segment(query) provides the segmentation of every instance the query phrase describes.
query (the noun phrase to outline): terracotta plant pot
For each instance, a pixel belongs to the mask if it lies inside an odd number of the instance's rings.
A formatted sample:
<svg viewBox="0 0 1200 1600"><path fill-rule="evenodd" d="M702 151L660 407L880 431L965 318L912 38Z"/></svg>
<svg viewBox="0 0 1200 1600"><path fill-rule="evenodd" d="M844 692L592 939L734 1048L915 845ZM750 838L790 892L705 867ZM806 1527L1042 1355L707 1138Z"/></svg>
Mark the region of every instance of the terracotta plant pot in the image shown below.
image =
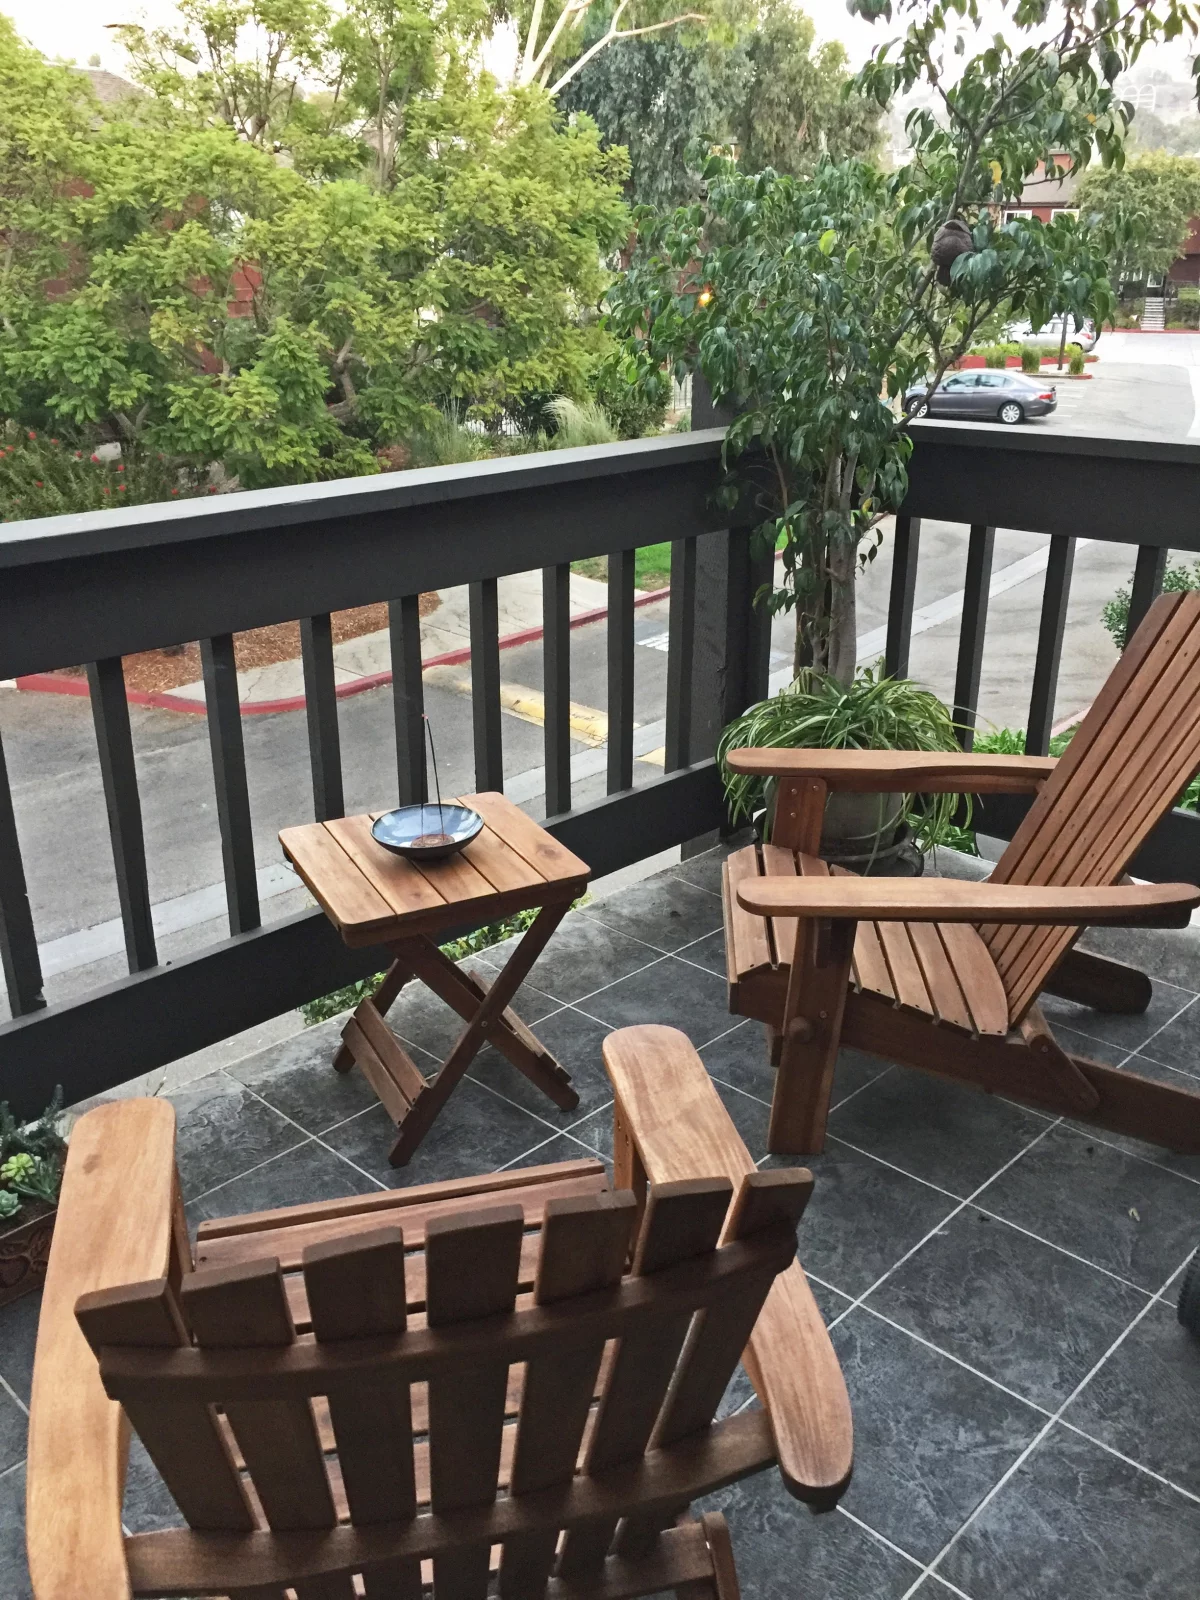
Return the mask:
<svg viewBox="0 0 1200 1600"><path fill-rule="evenodd" d="M17 1217L10 1222L0 1222L0 1306L40 1288L44 1281L56 1216L56 1207L41 1201L25 1200Z"/></svg>

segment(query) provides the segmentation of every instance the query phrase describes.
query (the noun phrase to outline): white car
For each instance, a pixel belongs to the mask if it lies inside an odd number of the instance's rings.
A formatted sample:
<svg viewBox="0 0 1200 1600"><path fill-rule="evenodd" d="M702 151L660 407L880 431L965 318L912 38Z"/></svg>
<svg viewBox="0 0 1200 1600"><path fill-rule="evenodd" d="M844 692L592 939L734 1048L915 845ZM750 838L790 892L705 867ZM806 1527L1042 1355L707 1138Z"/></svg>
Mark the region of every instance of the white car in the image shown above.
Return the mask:
<svg viewBox="0 0 1200 1600"><path fill-rule="evenodd" d="M1055 316L1035 330L1029 320L1012 321L1004 327L1004 337L1006 341L1027 344L1041 345L1058 348L1062 339L1063 316ZM1099 334L1092 319L1084 319L1077 328L1074 316L1068 315L1067 319L1066 347L1077 345L1087 354L1091 352L1098 341Z"/></svg>

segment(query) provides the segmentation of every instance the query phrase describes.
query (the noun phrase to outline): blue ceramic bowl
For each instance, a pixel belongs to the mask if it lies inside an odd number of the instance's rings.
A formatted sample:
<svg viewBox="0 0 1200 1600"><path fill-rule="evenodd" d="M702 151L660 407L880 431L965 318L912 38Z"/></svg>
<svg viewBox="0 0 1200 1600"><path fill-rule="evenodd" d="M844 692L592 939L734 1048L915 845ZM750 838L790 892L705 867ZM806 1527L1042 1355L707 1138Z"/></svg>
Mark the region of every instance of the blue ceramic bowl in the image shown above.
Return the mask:
<svg viewBox="0 0 1200 1600"><path fill-rule="evenodd" d="M484 820L477 812L459 805L429 803L398 808L380 816L372 825L372 837L390 852L411 860L432 861L447 857L461 850L483 830Z"/></svg>

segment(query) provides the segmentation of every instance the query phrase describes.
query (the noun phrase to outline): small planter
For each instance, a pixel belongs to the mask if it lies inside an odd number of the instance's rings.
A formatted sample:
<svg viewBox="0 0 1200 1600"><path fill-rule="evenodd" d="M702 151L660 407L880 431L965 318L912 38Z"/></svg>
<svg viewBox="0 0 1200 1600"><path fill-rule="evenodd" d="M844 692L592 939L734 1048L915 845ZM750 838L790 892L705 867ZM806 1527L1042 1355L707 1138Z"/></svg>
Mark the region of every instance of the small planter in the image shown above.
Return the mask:
<svg viewBox="0 0 1200 1600"><path fill-rule="evenodd" d="M0 1306L40 1288L44 1282L56 1215L56 1208L43 1201L25 1200L17 1218L11 1223L0 1223Z"/></svg>

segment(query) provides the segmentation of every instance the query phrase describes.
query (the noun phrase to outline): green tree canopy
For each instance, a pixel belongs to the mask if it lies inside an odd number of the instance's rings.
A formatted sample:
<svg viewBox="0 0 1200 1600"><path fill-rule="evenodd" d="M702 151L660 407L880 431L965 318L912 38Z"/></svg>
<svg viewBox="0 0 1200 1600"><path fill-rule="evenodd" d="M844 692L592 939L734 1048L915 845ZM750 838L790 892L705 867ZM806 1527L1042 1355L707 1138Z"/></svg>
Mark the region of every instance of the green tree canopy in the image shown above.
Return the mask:
<svg viewBox="0 0 1200 1600"><path fill-rule="evenodd" d="M1124 244L1109 263L1113 280L1141 282L1164 274L1182 253L1192 218L1200 214L1200 159L1154 151L1129 159L1122 168L1090 168L1082 175L1077 193L1081 213L1113 228L1128 222Z"/></svg>
<svg viewBox="0 0 1200 1600"><path fill-rule="evenodd" d="M835 42L814 48L814 24L788 0L753 0L723 11L721 27L684 26L660 37L614 43L560 94L560 104L593 117L607 143L627 148L630 159L629 197L637 203L671 206L694 199L701 189L695 149L706 143L736 149L743 170L757 172L768 166L794 175L810 170L823 153L839 157L874 154L879 138L879 106L862 95L851 93L844 49ZM602 31L606 14L599 14L590 26Z"/></svg>
<svg viewBox="0 0 1200 1600"><path fill-rule="evenodd" d="M1087 11L1075 1L1010 0L1010 26L970 58L959 43L963 21L979 20L975 0L901 0L896 9L908 32L875 53L858 82L882 106L920 84L933 91L934 106L909 113L910 160L886 176L861 159L822 158L803 180L768 170L752 175L721 155L710 158L702 200L673 212L639 212L643 250L610 295L614 325L624 336L644 388L662 385L664 364L704 374L716 400L737 412L726 439L726 458L735 470L728 497L752 494L769 549L782 543L785 579L772 603L798 610L797 665L814 664L848 685L856 664L855 579L878 545L880 519L902 502L911 443L901 403L917 380L936 382L999 309L1043 323L1054 309L1103 317L1113 304L1106 264L1129 224L1095 225L1064 214L1046 227L1033 219L1001 221L1032 175L1059 153L1084 168L1094 152L1119 165L1127 115L1111 84L1148 39L1196 25L1192 6L1169 0L1155 13L1138 0L1123 14L1105 0ZM857 10L891 18L887 0L858 0Z"/></svg>
<svg viewBox="0 0 1200 1600"><path fill-rule="evenodd" d="M202 462L219 458L248 485L373 470L374 452L452 405L487 420L537 394L579 394L608 344L595 315L609 276L601 263L627 233L621 152L604 152L588 118L568 123L541 89L504 90L474 63L479 13L472 0L410 6L411 29L392 0L356 0L335 20L307 0L218 3L191 8L184 37L131 36L143 95L106 112L91 99L85 75L46 65L0 17L0 136L6 192L4 314L0 344L0 410L33 426L73 424ZM254 57L242 37L248 27L275 43L274 55Z"/></svg>

